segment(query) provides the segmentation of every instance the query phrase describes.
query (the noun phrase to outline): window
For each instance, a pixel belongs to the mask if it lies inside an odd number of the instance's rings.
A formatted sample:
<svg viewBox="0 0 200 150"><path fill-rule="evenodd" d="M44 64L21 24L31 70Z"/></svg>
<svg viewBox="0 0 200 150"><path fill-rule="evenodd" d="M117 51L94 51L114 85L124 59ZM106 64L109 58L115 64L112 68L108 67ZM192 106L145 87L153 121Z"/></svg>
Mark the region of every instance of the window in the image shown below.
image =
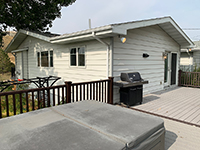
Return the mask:
<svg viewBox="0 0 200 150"><path fill-rule="evenodd" d="M50 51L50 67L53 67L53 51Z"/></svg>
<svg viewBox="0 0 200 150"><path fill-rule="evenodd" d="M41 66L44 67L49 67L48 55L48 51L44 51L46 52L41 52Z"/></svg>
<svg viewBox="0 0 200 150"><path fill-rule="evenodd" d="M80 47L82 48L78 48L78 61L79 59L78 64L80 66L85 66L85 52L84 47Z"/></svg>
<svg viewBox="0 0 200 150"><path fill-rule="evenodd" d="M50 51L37 52L37 57L38 67L53 67L53 51L52 50Z"/></svg>
<svg viewBox="0 0 200 150"><path fill-rule="evenodd" d="M70 53L70 65L73 66L85 66L85 48L83 47L80 47L76 48L71 48Z"/></svg>
<svg viewBox="0 0 200 150"><path fill-rule="evenodd" d="M70 54L71 66L76 66L76 48L72 48Z"/></svg>

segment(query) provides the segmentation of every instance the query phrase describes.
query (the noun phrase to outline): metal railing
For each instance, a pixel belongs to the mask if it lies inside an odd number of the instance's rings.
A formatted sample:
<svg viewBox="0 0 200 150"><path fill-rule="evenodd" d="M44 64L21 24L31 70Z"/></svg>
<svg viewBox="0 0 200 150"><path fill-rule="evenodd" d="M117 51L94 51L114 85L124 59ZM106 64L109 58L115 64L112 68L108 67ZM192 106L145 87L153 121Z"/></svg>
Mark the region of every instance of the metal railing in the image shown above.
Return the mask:
<svg viewBox="0 0 200 150"><path fill-rule="evenodd" d="M43 108L58 105L85 100L94 100L111 104L113 103L113 77L109 77L109 79L96 81L86 82L77 83L73 83L70 81L64 83L66 84L56 86L41 88L22 90L18 91L14 91L4 92L0 93L0 118L6 117L27 112L32 111Z"/></svg>

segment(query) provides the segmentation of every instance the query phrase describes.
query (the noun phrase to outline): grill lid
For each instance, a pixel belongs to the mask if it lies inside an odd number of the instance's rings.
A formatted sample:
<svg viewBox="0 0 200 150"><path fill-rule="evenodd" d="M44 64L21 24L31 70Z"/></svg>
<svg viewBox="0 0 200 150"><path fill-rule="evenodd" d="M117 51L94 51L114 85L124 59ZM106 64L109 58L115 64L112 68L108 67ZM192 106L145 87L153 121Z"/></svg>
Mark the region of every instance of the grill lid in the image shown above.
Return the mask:
<svg viewBox="0 0 200 150"><path fill-rule="evenodd" d="M141 77L139 72L131 72L129 73L121 73L121 76L120 77L122 81L133 82L139 81L139 82L143 80Z"/></svg>

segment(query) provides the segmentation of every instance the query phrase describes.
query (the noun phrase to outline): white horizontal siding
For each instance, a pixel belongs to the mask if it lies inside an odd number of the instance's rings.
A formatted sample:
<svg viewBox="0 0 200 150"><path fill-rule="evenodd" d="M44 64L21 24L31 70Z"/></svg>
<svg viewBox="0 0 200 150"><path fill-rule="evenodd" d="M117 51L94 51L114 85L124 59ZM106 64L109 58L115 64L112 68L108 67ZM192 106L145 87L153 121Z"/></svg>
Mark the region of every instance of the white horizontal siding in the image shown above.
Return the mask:
<svg viewBox="0 0 200 150"><path fill-rule="evenodd" d="M147 27L138 29L130 30L126 36L127 40L124 44L120 42L119 38L117 37L114 38L113 64L113 75L115 80L119 80L121 72L138 72L141 74L142 78L149 81L149 84L145 84L143 90L144 94L146 94L161 90L164 88L164 65L163 52L168 51L174 52L178 52L178 60L179 58L179 45L161 29L157 26ZM119 88L115 87L114 90L115 94L114 97L114 101L117 102L119 101ZM146 53L150 56L147 58L143 58L143 53Z"/></svg>
<svg viewBox="0 0 200 150"><path fill-rule="evenodd" d="M29 47L28 54L28 56L29 78L33 78L38 76L41 77L52 75L61 77L63 79L56 83L59 84L63 84L65 80L66 81L79 82L97 80L101 79L105 79L107 76L107 47L99 42L95 40L86 42L77 43L64 45L53 44L47 43L49 42L42 41L32 37L28 37L21 45L19 48L28 47ZM71 67L70 64L70 53L69 55L70 48L74 47L78 47L79 46L85 46L85 62L86 66L84 67ZM44 51L47 50L53 50L53 55L54 67L37 67L37 51ZM21 66L20 61L19 64L18 68L22 67ZM109 40L106 41L109 42Z"/></svg>
<svg viewBox="0 0 200 150"><path fill-rule="evenodd" d="M193 60L192 53L189 54L191 55L187 54L189 53L183 52L182 51L180 61L180 65L193 65Z"/></svg>
<svg viewBox="0 0 200 150"><path fill-rule="evenodd" d="M193 63L196 68L199 68L200 66L200 51L194 51L193 54Z"/></svg>

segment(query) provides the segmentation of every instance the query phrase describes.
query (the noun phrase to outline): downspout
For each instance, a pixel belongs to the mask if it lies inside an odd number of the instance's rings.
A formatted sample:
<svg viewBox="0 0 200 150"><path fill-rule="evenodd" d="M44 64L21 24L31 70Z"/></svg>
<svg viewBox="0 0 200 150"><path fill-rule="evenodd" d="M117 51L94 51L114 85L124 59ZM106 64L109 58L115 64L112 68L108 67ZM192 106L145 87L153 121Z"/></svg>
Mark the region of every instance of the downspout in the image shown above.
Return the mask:
<svg viewBox="0 0 200 150"><path fill-rule="evenodd" d="M111 74L110 72L111 77L113 77L113 56L114 42L114 38L112 37L111 36L110 41L111 42L110 45L111 45L110 52L110 70Z"/></svg>
<svg viewBox="0 0 200 150"><path fill-rule="evenodd" d="M99 38L96 36L95 32L92 32L92 36L98 41L104 45L108 46L107 47L107 79L109 76L109 57L110 45L103 41ZM110 61L112 61L111 59ZM111 55L111 54L110 53L110 55ZM110 64L111 66L111 63ZM111 72L111 74L112 74L112 73Z"/></svg>

